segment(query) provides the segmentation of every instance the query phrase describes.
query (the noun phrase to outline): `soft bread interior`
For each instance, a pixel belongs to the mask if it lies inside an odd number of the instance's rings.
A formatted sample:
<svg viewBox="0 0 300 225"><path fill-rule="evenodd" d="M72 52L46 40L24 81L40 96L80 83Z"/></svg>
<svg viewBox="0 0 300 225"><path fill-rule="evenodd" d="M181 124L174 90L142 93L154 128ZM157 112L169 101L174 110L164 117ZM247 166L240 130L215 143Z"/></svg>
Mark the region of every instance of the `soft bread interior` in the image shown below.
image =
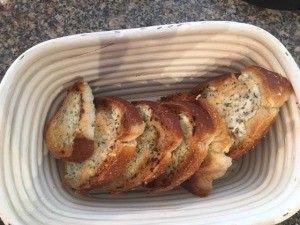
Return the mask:
<svg viewBox="0 0 300 225"><path fill-rule="evenodd" d="M83 161L91 155L93 151L94 128L95 112L95 108L93 102L93 97L92 90L86 82L80 80L73 85L68 91L60 107L50 121L45 131L45 140L50 150L56 158L61 158L65 160L77 162Z"/></svg>
<svg viewBox="0 0 300 225"><path fill-rule="evenodd" d="M155 128L151 122L151 117L152 113L150 108L146 106L138 105L136 108L138 109L146 125L144 132L137 138L137 146L136 151L133 157L122 172L120 176L115 180L111 183L105 186L108 191L112 193L117 193L128 190L137 186L141 184L142 180L136 180L139 175L141 168L146 164L149 159L157 159L156 155L157 156L160 152L157 145L158 134Z"/></svg>
<svg viewBox="0 0 300 225"><path fill-rule="evenodd" d="M182 130L184 134L184 138L180 146L173 151L171 160L163 176L171 176L175 174L176 174L178 166L185 159L186 155L193 151L190 147L188 142L188 138L192 135L193 131L193 127L187 116L181 113L181 114L177 115L179 116L180 125Z"/></svg>
<svg viewBox="0 0 300 225"><path fill-rule="evenodd" d="M150 182L155 179L166 170L171 158L171 152L180 145L183 136L178 117L175 113L163 106L159 103L150 101L138 101L133 103L140 113L143 119L146 124L146 128L143 134L137 138L137 150L133 158L126 168L118 178L110 184L105 187L110 193L118 193L132 189L142 185L146 185Z"/></svg>
<svg viewBox="0 0 300 225"><path fill-rule="evenodd" d="M228 128L237 140L243 138L247 135L246 122L254 116L258 109L260 105L261 99L261 95L259 87L251 75L246 74L242 74L237 78L233 75L225 83L221 84L210 84L200 96L203 99L205 99L216 108L218 109L218 111L225 120Z"/></svg>
<svg viewBox="0 0 300 225"><path fill-rule="evenodd" d="M79 187L89 180L93 176L97 173L97 168L99 168L108 156L110 153L116 141L117 135L116 131L120 123L120 117L117 109L112 110L96 110L95 134L94 151L91 157L85 161L80 163L69 162L65 162L65 182L70 186L75 189Z"/></svg>
<svg viewBox="0 0 300 225"><path fill-rule="evenodd" d="M94 152L91 157L79 164L67 162L64 163L65 171L65 184L80 193L88 191L92 189L100 187L116 179L118 175L122 172L124 168L132 158L136 149L136 138L143 133L145 125L137 109L128 101L115 97L97 97L95 100L96 110L95 131Z"/></svg>
<svg viewBox="0 0 300 225"><path fill-rule="evenodd" d="M201 163L199 158L201 149L197 146L193 145L192 141L193 137L194 127L189 116L184 113L178 113L179 122L184 135L183 141L181 143L172 153L171 159L165 172L152 182L144 187L150 192L162 192L170 190L174 188L179 185L187 179L194 173L198 166L194 167L198 162Z"/></svg>

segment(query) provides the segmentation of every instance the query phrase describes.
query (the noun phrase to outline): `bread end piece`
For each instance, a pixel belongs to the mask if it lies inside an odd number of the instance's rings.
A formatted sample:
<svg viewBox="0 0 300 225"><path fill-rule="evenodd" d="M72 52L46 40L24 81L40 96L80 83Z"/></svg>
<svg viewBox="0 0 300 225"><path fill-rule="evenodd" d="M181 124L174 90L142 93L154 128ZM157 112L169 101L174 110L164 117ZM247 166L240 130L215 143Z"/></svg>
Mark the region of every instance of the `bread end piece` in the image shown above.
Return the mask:
<svg viewBox="0 0 300 225"><path fill-rule="evenodd" d="M290 82L286 78L279 74L268 70L258 66L250 66L241 71L241 74L248 74L252 76L256 81L259 86L260 90L262 94L262 106L268 108L279 108L287 101L289 97L293 92L293 88Z"/></svg>
<svg viewBox="0 0 300 225"><path fill-rule="evenodd" d="M75 162L82 162L92 155L94 148L93 144L94 138L94 132L95 110L92 91L88 84L82 80L78 80L72 87L68 89L67 94L62 103L46 127L44 135L44 138L47 145L54 157L68 161Z"/></svg>
<svg viewBox="0 0 300 225"><path fill-rule="evenodd" d="M101 186L110 182L118 177L121 172L134 155L137 143L135 139L144 132L145 124L136 108L129 101L115 97L96 97L94 102L96 107L95 133L94 150L93 155L85 161L79 164L69 162L65 164L64 182L69 187L75 189L77 193L83 193Z"/></svg>
<svg viewBox="0 0 300 225"><path fill-rule="evenodd" d="M250 149L254 147L258 142L268 131L271 126L275 121L281 106L288 100L289 96L293 93L293 89L291 84L286 78L279 74L265 69L261 67L257 66L250 66L241 71L241 74L247 74L253 77L253 78L257 84L261 94L261 102L259 107L255 115L250 119L246 122L247 136L243 139L234 144L231 148L228 154L232 159L236 160L244 154Z"/></svg>

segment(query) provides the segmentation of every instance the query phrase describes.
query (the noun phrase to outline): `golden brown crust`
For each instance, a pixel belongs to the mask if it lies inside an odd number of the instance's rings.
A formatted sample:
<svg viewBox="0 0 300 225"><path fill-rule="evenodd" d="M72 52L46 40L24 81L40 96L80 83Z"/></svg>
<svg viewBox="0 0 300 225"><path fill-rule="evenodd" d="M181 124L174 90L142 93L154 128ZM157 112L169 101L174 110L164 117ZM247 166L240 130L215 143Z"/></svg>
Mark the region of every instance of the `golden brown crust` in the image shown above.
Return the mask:
<svg viewBox="0 0 300 225"><path fill-rule="evenodd" d="M209 151L207 156L204 161L199 168L193 175L192 177L185 182L184 182L182 186L190 192L195 195L203 197L208 196L212 190L213 186L213 181L223 176L227 170L231 165L231 158L226 156L223 154L218 153L211 151Z"/></svg>
<svg viewBox="0 0 300 225"><path fill-rule="evenodd" d="M187 140L189 150L184 156L184 157L172 172L167 174L163 174L155 180L147 185L146 184L146 189L150 192L162 192L170 190L174 188L179 185L193 175L203 161L207 154L208 146L211 142L214 136L215 130L213 123L207 111L194 102L193 101L171 100L173 98L169 98L170 101L162 101L162 104L168 107L178 114L182 113L188 116L191 123L193 127L192 135L186 137L186 142ZM166 100L167 98L163 99Z"/></svg>
<svg viewBox="0 0 300 225"><path fill-rule="evenodd" d="M213 124L213 122L208 112L202 107L195 102L191 101L175 100L171 101L162 102L162 104L168 107L173 110L178 114L183 113L189 117L194 127L194 136L195 140L193 140L195 143L201 140L204 141L211 138L211 135L215 133L215 128Z"/></svg>
<svg viewBox="0 0 300 225"><path fill-rule="evenodd" d="M145 125L139 113L135 107L129 102L123 99L116 97L95 97L95 106L104 109L112 107L116 107L119 108L122 113L122 116L119 129L118 130L118 140L126 142L136 138L136 136L140 134L140 127Z"/></svg>
<svg viewBox="0 0 300 225"><path fill-rule="evenodd" d="M161 152L161 156L159 162L156 166L150 166L155 168L151 171L148 170L147 174L143 180L143 183L147 183L151 181L164 172L170 161L172 151L178 147L182 141L183 137L183 133L180 127L180 123L179 123L177 115L170 110L159 103L150 101L137 101L132 103L135 105L148 105L152 110L152 114L151 118L152 122L158 133L158 138L157 145Z"/></svg>
<svg viewBox="0 0 300 225"><path fill-rule="evenodd" d="M200 83L195 87L191 90L191 93L196 96L201 95L206 88L211 85L212 86L219 86L222 84L231 83L231 82L236 80L236 77L237 75L233 73L229 73L231 74L227 74L214 77Z"/></svg>
<svg viewBox="0 0 300 225"><path fill-rule="evenodd" d="M86 99L82 96L90 94L85 92L91 92L91 91L87 84L83 80L79 80L71 87L67 90L67 95L54 115L46 126L44 134L44 138L47 145L54 157L68 161L75 162L81 162L85 160L91 156L94 148L93 144L93 134L86 132L81 128L91 127L93 122L94 121L83 121L82 119L85 115L83 114L91 112L85 112L84 108L89 107L92 111L94 107L93 104L92 99ZM59 118L63 115L62 108L67 106L68 102L67 96L76 92L80 97L80 110L78 123L74 133L67 134L66 128L60 125ZM63 142L59 137L65 135L69 135L70 143L68 144ZM73 107L71 104L69 107Z"/></svg>
<svg viewBox="0 0 300 225"><path fill-rule="evenodd" d="M232 146L228 155L234 159L238 158L252 148L267 131L275 119L279 106L280 108L293 92L292 86L288 80L282 76L278 74L257 66L251 66L242 70L240 74L227 74L213 78L201 83L192 90L192 94L199 95L199 100L203 92L210 86L217 87L219 92L224 92L224 94L234 92L231 84L237 82L237 78L238 76L247 74L251 76L258 85L261 96L261 101L259 104L258 109L254 116L246 121L245 124L247 135L242 138L235 138L235 142ZM221 103L223 99L214 99ZM227 83L230 85L223 85ZM205 99L200 101L206 101Z"/></svg>
<svg viewBox="0 0 300 225"><path fill-rule="evenodd" d="M86 139L88 138L81 137L78 135L76 135L80 137L74 137L73 151L71 156L67 157L61 157L62 160L74 162L81 162L87 159L92 155L94 148L94 140Z"/></svg>
<svg viewBox="0 0 300 225"><path fill-rule="evenodd" d="M197 170L187 181L183 183L183 187L190 192L196 195L203 197L208 195L212 190L213 185L213 181L223 176L227 170L231 165L231 159L224 154L228 152L234 141L228 129L225 121L220 115L214 107L203 100L199 99L198 103L207 110L211 117L213 122L216 129L215 137L209 146L208 152L207 156L203 162Z"/></svg>
<svg viewBox="0 0 300 225"><path fill-rule="evenodd" d="M262 96L261 99L261 103L255 115L246 123L247 135L244 139L237 142L232 146L228 155L233 159L237 159L247 152L250 149L254 147L257 143L268 131L270 127L275 120L281 106L288 100L289 96L293 93L293 89L289 81L284 77L279 74L265 69L257 66L251 66L242 70L241 74L250 74L256 81L259 86L260 91Z"/></svg>
<svg viewBox="0 0 300 225"><path fill-rule="evenodd" d="M281 107L284 103L284 102L288 100L289 96L293 93L293 89L291 84L286 78L279 74L265 69L261 67L255 66L251 66L246 68L240 73L244 74L246 73L252 75L256 80L259 86L263 96L262 99L262 104L261 102L262 107L272 108L276 107L277 108Z"/></svg>
<svg viewBox="0 0 300 225"><path fill-rule="evenodd" d="M161 98L159 103L147 101L134 102L135 105L144 104L152 108L151 122L157 131L156 142L162 154L156 158L150 156L145 158L133 178L122 186L115 189L108 189L112 193L119 193L136 187L144 183L145 188L151 192L161 192L170 190L181 184L185 188L195 195L206 196L211 192L213 180L221 178L231 164L231 159L237 159L255 145L267 131L276 118L279 109L293 92L292 87L288 80L280 75L257 66L253 66L243 69L240 74L227 74L213 78L199 84L189 93L179 93ZM96 173L86 182L74 189L78 192L84 192L114 181L129 163L134 155L136 146L135 138L140 135L145 124L135 106L125 100L115 97L99 97L94 100L98 110L106 110L116 106L122 112L120 124L117 130L117 137L112 149L104 161L97 169ZM222 95L212 95L209 101L205 97L212 93L224 92L230 94L236 90L243 93L244 84L249 90L258 83L258 88L254 95L259 93L259 101L247 108L254 109L254 113L244 120L242 129L248 133L238 136L228 130L235 130L226 124L227 119L231 112L222 114L218 105L213 105L215 96L219 102L223 101ZM67 160L78 162L88 158L93 153L93 139L83 133L74 132L73 146L64 146L59 143L55 143L55 148L59 148L59 153L55 156ZM186 115L193 128L192 134L185 138L189 146L184 149L189 149L181 160L175 162L173 171L166 173L170 162L173 158L172 151L180 145L183 134L179 123L178 116L174 113ZM80 123L85 127L86 122L82 122L82 116L86 112L83 108L84 99L81 93ZM76 84L68 91L80 92L80 85ZM236 78L245 74L249 74L252 83L248 83L248 77ZM234 97L229 103L234 102L239 103ZM205 89L213 91L206 95ZM52 149L51 141L47 141ZM71 188L72 184L65 181ZM57 132L66 132L62 129ZM235 116L239 119L244 117ZM236 82L236 86L231 84ZM68 155L69 151L73 154ZM224 85L228 82L228 86Z"/></svg>
<svg viewBox="0 0 300 225"><path fill-rule="evenodd" d="M127 164L131 159L134 154L136 147L136 141L133 143L127 143L137 138L143 131L145 126L142 118L137 109L129 102L123 99L116 97L96 97L94 102L97 110L106 110L109 108L118 108L122 114L121 119L120 125L117 130L117 135L116 142L112 150L108 155L105 161L98 169L98 171L95 176L91 178L88 185L84 185L84 191L90 190L95 187L98 187L110 182L118 177Z"/></svg>
<svg viewBox="0 0 300 225"><path fill-rule="evenodd" d="M254 117L246 121L246 126L247 136L243 138L235 138L235 143L231 146L229 155L232 159L236 159L253 147L268 130L268 129L275 119L279 108L288 97L291 94L292 90L291 86L287 80L279 75L256 66L252 66L243 70L239 75L236 74L228 74L210 79L200 84L192 90L192 94L199 95L199 101L213 107L206 100L201 98L206 88L217 88L218 91L225 94L234 92L231 84L237 82L237 76L244 74L249 74L254 78L259 85L259 88L262 94L262 100ZM210 151L211 153L205 160L198 170L183 186L192 193L197 195L204 196L208 195L212 188L212 181L222 176L227 169L231 164L227 157L215 154L215 151ZM216 101L222 102L222 99L216 99ZM227 125L224 118L220 118L225 122L223 123ZM216 115L220 114L216 109Z"/></svg>
<svg viewBox="0 0 300 225"><path fill-rule="evenodd" d="M186 92L178 93L166 96L161 98L161 101L167 101L176 100L189 101L199 105L207 112L213 123L216 131L214 139L212 143L210 144L209 149L210 151L219 152L228 152L234 141L225 121L218 112L217 109L206 101L197 96L202 92L197 92L203 88L199 86L203 86L204 87L211 83L207 82L203 85L202 83L197 86L199 89L195 89L193 94ZM214 82L223 82L227 79L233 75L224 75L224 76L213 78Z"/></svg>
<svg viewBox="0 0 300 225"><path fill-rule="evenodd" d="M88 162L82 162L87 163L80 173L81 173L79 185L77 180L74 184L69 180L65 178L65 184L70 187L75 189L77 193L85 192L101 186L117 178L121 172L134 155L136 147L136 138L143 133L145 126L144 122L137 109L132 104L125 100L115 97L96 97L94 101L96 108L96 118L95 125L102 129L107 129L103 123L104 120L109 118L102 118L104 115L97 113L102 111L108 113L112 110L118 110L121 122L117 128L116 126L116 141L112 146L103 162L94 168L89 168ZM86 176L89 176L91 171L94 172L92 176L86 180ZM101 149L95 148L95 151L101 151ZM102 154L100 152L95 154Z"/></svg>
<svg viewBox="0 0 300 225"><path fill-rule="evenodd" d="M171 100L173 99L189 101L195 101L203 107L208 113L214 125L216 132L213 141L210 143L207 156L203 162L194 174L187 180L182 184L185 189L196 195L201 196L207 196L211 192L212 188L212 182L217 179L224 175L228 168L231 164L231 159L224 154L228 152L233 143L233 139L227 127L225 120L221 117L216 108L212 105L194 95L190 93L178 93L176 94L167 96L162 98L164 100ZM220 79L223 81L224 77Z"/></svg>
<svg viewBox="0 0 300 225"><path fill-rule="evenodd" d="M123 192L137 187L143 184L151 181L164 172L171 158L171 152L181 143L183 135L180 126L177 115L165 107L160 104L156 102L148 101L137 101L132 103L136 106L150 107L151 111L151 122L155 129L157 133L156 140L156 146L159 151L159 155L151 155L143 158L143 162L135 162L140 164L136 169L134 176L128 178L126 174L122 174L118 179L118 183L110 185L106 187L110 193L115 194Z"/></svg>
<svg viewBox="0 0 300 225"><path fill-rule="evenodd" d="M162 102L170 101L174 100L189 101L194 102L196 101L196 97L195 95L188 92L179 92L181 93L169 94L171 95L161 97L160 100Z"/></svg>
<svg viewBox="0 0 300 225"><path fill-rule="evenodd" d="M156 193L165 192L173 189L181 184L191 176L195 173L196 169L200 166L201 162L201 158L205 158L207 154L199 154L199 153L196 146L192 147L191 145L191 151L186 155L184 159L179 166L177 166L176 170L177 170L176 174L172 174L168 176L160 176L155 180L146 185L145 186L146 190L152 193Z"/></svg>
<svg viewBox="0 0 300 225"><path fill-rule="evenodd" d="M84 192L100 187L105 184L110 182L116 178L124 168L131 159L135 152L136 147L136 143L123 143L119 141L117 141L114 147L114 151L110 153L109 154L109 155L103 163L98 169L99 172L95 173L97 174L91 178L88 182L76 189L76 192L80 193Z"/></svg>

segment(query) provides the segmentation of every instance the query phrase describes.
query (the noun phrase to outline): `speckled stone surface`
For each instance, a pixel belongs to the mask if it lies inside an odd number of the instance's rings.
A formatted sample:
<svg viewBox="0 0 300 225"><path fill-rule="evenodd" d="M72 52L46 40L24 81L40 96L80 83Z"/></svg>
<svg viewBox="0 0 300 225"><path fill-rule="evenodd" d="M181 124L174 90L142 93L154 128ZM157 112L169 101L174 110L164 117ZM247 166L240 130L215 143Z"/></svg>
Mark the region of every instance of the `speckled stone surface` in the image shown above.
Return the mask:
<svg viewBox="0 0 300 225"><path fill-rule="evenodd" d="M286 47L294 58L297 64L300 65L300 11L282 11L265 9L249 5L243 1L237 0L188 0L165 1L153 0L121 0L111 1L73 0L69 1L65 0L55 0L51 1L47 0L20 0L14 1L4 0L0 0L0 80L5 74L10 65L22 52L40 42L54 38L73 34L98 31L129 28L181 22L211 20L222 20L243 22L252 24L260 27L268 31L280 40ZM300 225L300 212L282 224ZM6 207L2 205L0 207Z"/></svg>

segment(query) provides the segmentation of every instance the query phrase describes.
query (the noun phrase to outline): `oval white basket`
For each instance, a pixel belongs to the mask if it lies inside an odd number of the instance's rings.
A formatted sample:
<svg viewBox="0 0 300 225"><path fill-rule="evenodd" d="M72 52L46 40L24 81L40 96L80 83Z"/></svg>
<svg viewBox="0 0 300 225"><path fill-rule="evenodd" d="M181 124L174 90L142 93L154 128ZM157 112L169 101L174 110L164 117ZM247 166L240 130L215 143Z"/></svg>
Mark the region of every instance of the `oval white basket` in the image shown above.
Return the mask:
<svg viewBox="0 0 300 225"><path fill-rule="evenodd" d="M139 224L271 224L278 223L288 218L300 209L300 115L297 102L300 98L300 71L293 59L283 45L274 37L262 29L250 25L231 22L193 22L195 23L174 24L144 28L75 35L52 40L40 44L30 49L23 54L11 65L0 86L0 215L6 224ZM57 163L48 151L43 140L43 130L46 122L56 109L67 87L77 79L82 78L89 82L96 95L117 95L130 100L139 99L154 99L166 94L189 89L205 78L222 74L229 71L240 71L244 66L256 64L287 76L292 83L296 94L283 106L275 123L268 134L255 149L234 164L225 177L215 182L213 192L208 198L198 198L179 188L163 194L146 194L139 190L115 196L108 195L100 191L84 196L78 196L62 186Z"/></svg>

